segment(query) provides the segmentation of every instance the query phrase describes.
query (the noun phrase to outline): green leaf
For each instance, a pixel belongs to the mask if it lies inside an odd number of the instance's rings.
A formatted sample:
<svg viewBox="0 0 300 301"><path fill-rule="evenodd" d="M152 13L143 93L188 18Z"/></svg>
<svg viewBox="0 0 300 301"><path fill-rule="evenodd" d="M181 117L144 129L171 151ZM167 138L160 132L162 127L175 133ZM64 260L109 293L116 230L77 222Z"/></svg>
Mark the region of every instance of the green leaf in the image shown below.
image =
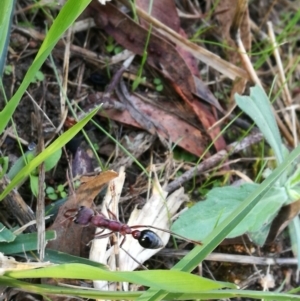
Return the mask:
<svg viewBox="0 0 300 301"><path fill-rule="evenodd" d="M113 272L81 264L61 264L63 265L41 268L41 269L21 271L8 271L3 275L14 278L58 278L79 279L100 280L137 283L137 284L154 287L172 292L193 292L206 291L212 289L219 289L227 287L235 288L235 285L228 283L218 282L191 274L179 271L157 270L151 270L132 272Z"/></svg>
<svg viewBox="0 0 300 301"><path fill-rule="evenodd" d="M62 151L61 147L60 149L59 149L55 152L49 156L47 158L45 161L45 171L49 171L50 170L56 166L58 162L61 157Z"/></svg>
<svg viewBox="0 0 300 301"><path fill-rule="evenodd" d="M163 85L157 85L156 87L156 91L160 92L163 91Z"/></svg>
<svg viewBox="0 0 300 301"><path fill-rule="evenodd" d="M212 290L187 293L173 293L169 294L164 291L155 292L153 296L153 291L149 290L145 292L141 291L130 292L116 291L102 291L94 289L86 289L70 287L41 284L36 284L18 280L8 277L2 276L0 279L0 285L7 287L14 287L24 291L42 295L54 295L54 294L66 296L76 296L76 298L100 299L111 300L140 300L138 298L145 300L156 300L153 298L168 300L212 300L210 299L218 300L235 298L256 299L261 299L271 301L275 300L277 301L300 300L300 296L295 294L278 292L241 290L234 289L218 290ZM153 299L145 298L147 295Z"/></svg>
<svg viewBox="0 0 300 301"><path fill-rule="evenodd" d="M46 188L46 192L45 190L46 194L48 194L55 193L55 189L53 187L49 186Z"/></svg>
<svg viewBox="0 0 300 301"><path fill-rule="evenodd" d="M48 194L47 196L49 199L54 201L58 199L58 195L55 193L50 193L52 194Z"/></svg>
<svg viewBox="0 0 300 301"><path fill-rule="evenodd" d="M61 184L57 186L57 191L62 192L63 192L65 188L64 185Z"/></svg>
<svg viewBox="0 0 300 301"><path fill-rule="evenodd" d="M8 46L10 38L10 30L14 9L16 0L2 0L1 2L0 17L0 80L2 77L6 59L7 51ZM1 129L0 133L2 133Z"/></svg>
<svg viewBox="0 0 300 301"><path fill-rule="evenodd" d="M37 72L31 82L33 83L37 83L43 81L45 77L44 78L44 74L40 71L37 71Z"/></svg>
<svg viewBox="0 0 300 301"><path fill-rule="evenodd" d="M67 193L64 191L63 190L60 194L61 199L62 198L66 198L67 197Z"/></svg>
<svg viewBox="0 0 300 301"><path fill-rule="evenodd" d="M114 54L118 54L122 52L123 51L123 47L118 45L119 46L117 46L113 49L114 53Z"/></svg>
<svg viewBox="0 0 300 301"><path fill-rule="evenodd" d="M235 99L238 105L246 114L250 116L259 128L270 145L275 152L276 158L278 163L282 163L284 158L282 148L282 144L280 135L279 131L270 103L269 99L264 90L260 86L256 85L255 87L250 88L250 96L241 96L235 93Z"/></svg>
<svg viewBox="0 0 300 301"><path fill-rule="evenodd" d="M4 68L4 74L7 75L11 75L13 71L13 69L12 65L6 65Z"/></svg>
<svg viewBox="0 0 300 301"><path fill-rule="evenodd" d="M115 46L112 44L106 46L106 51L110 53L113 51Z"/></svg>
<svg viewBox="0 0 300 301"><path fill-rule="evenodd" d="M0 174L0 179L2 178L7 171L8 167L9 160L8 157L1 157L0 160L1 170L2 170Z"/></svg>
<svg viewBox="0 0 300 301"><path fill-rule="evenodd" d="M0 224L0 242L7 242L5 243L11 242L16 238L16 234L15 236L14 233L8 229L1 223Z"/></svg>
<svg viewBox="0 0 300 301"><path fill-rule="evenodd" d="M31 162L34 158L35 157L34 150L30 151L28 151L22 156L18 158L9 171L7 175L9 178L10 179L14 178L26 165L27 163Z"/></svg>
<svg viewBox="0 0 300 301"><path fill-rule="evenodd" d="M13 242L7 243L1 242L0 245L0 249L2 253L7 254L12 254L30 251L33 250L37 250L37 233L30 233L28 234L22 234L17 236ZM56 237L55 231L46 231L46 241L55 239Z"/></svg>
<svg viewBox="0 0 300 301"><path fill-rule="evenodd" d="M290 165L299 157L300 153L300 145L289 154L282 164L279 165L274 171L263 183L259 185L257 189L253 192L222 222L215 228L203 242L203 246L197 246L184 257L179 263L174 266L174 268L179 270L190 271L197 267L201 261L205 259L218 245L245 217L262 198L273 186L278 180ZM193 223L196 221L192 220L190 221ZM202 229L197 230L202 232Z"/></svg>
<svg viewBox="0 0 300 301"><path fill-rule="evenodd" d="M30 187L31 191L35 197L37 197L39 188L38 185L39 181L39 177L31 174L29 175L30 179Z"/></svg>
<svg viewBox="0 0 300 301"><path fill-rule="evenodd" d="M261 229L260 229L256 231L249 232L248 235L251 241L260 246L262 246L264 245L269 233L271 226L271 221L270 223L262 225Z"/></svg>
<svg viewBox="0 0 300 301"><path fill-rule="evenodd" d="M255 192L259 188L259 184L245 184L238 187L224 187L212 189L207 195L206 200L199 202L181 215L172 226L171 230L181 235L192 239L201 241L207 237L213 230L215 228L239 207L250 194ZM287 199L287 195L284 188L277 188L275 187L270 190L235 228L227 236L227 238L232 238L248 232L257 232L266 224L271 223L275 216Z"/></svg>
<svg viewBox="0 0 300 301"><path fill-rule="evenodd" d="M160 78L154 78L153 83L156 85L160 85L162 82Z"/></svg>

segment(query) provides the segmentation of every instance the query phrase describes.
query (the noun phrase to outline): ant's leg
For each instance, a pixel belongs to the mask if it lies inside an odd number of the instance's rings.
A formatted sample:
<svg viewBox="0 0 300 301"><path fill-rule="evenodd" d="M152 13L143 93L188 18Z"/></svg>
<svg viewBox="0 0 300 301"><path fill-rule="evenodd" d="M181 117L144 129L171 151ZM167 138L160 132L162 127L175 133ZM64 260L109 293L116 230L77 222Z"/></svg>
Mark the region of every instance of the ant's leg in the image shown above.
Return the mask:
<svg viewBox="0 0 300 301"><path fill-rule="evenodd" d="M98 236L98 234L100 234L105 230L105 229L100 232L96 234L95 234L94 238L99 239L105 238L110 236L110 235L114 233L115 232L111 232L104 234Z"/></svg>
<svg viewBox="0 0 300 301"><path fill-rule="evenodd" d="M110 219L118 221L118 220L115 214L107 207L107 211L109 215Z"/></svg>
<svg viewBox="0 0 300 301"><path fill-rule="evenodd" d="M95 238L101 236L100 234L104 232L105 229L100 230L102 231L96 233L94 236Z"/></svg>
<svg viewBox="0 0 300 301"><path fill-rule="evenodd" d="M125 242L126 238L125 234L119 246L121 249L122 247Z"/></svg>
<svg viewBox="0 0 300 301"><path fill-rule="evenodd" d="M124 237L119 247L134 261L140 266L138 267L140 267L145 270L148 270L145 266L136 259L128 252L123 248L122 247L126 239L126 238L125 234Z"/></svg>
<svg viewBox="0 0 300 301"><path fill-rule="evenodd" d="M130 226L131 229L148 228L158 230L167 233L176 237L180 239L182 239L186 241L187 242L192 243L198 245L202 245L202 243L201 241L197 241L190 239L187 238L181 235L175 233L169 230L164 229L157 227L149 225L133 225L135 226Z"/></svg>
<svg viewBox="0 0 300 301"><path fill-rule="evenodd" d="M111 232L104 234L100 235L98 234L104 233L102 232L106 229L103 229L103 230L99 232L94 235L94 239L100 239L105 238L110 236L113 232ZM87 245L91 244L93 240L91 240Z"/></svg>

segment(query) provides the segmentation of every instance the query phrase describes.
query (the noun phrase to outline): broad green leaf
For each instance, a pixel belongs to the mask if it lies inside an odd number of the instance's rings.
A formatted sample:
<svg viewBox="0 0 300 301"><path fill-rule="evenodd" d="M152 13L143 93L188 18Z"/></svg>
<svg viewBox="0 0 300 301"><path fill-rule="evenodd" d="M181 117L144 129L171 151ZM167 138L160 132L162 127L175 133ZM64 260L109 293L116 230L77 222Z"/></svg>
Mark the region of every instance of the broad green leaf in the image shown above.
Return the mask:
<svg viewBox="0 0 300 301"><path fill-rule="evenodd" d="M35 151L27 151L25 154L25 159L23 156L19 158L11 168L8 173L9 180L13 178L26 166L26 162L29 162L33 160L35 156ZM52 169L56 165L60 158L62 153L62 149L58 149L57 151L50 155L45 159L45 171L48 171Z"/></svg>
<svg viewBox="0 0 300 301"><path fill-rule="evenodd" d="M55 167L58 162L60 158L62 153L62 149L61 148L59 149L51 155L45 160L45 171L48 171Z"/></svg>
<svg viewBox="0 0 300 301"><path fill-rule="evenodd" d="M245 184L238 187L224 187L212 189L207 195L206 200L199 202L181 215L172 226L171 230L181 235L192 239L201 241L207 237L211 232L235 210L239 207L250 194L255 192L259 188L259 184ZM236 228L227 235L227 238L232 238L248 232L257 232L266 224L270 224L276 215L276 214L287 199L287 195L284 188L279 188L273 187L258 203L236 227Z"/></svg>
<svg viewBox="0 0 300 301"><path fill-rule="evenodd" d="M263 225L259 230L250 232L248 234L249 237L252 242L260 246L263 246L265 243L269 233L271 226L271 221L270 223Z"/></svg>
<svg viewBox="0 0 300 301"><path fill-rule="evenodd" d="M219 244L245 217L253 208L273 186L278 180L290 165L299 157L300 153L300 145L287 156L283 163L278 166L274 171L263 183L259 185L257 189L253 192L242 202L240 206L236 209L222 222L215 228L203 242L203 246L197 246L184 257L179 263L174 266L174 269L182 270L186 271L190 271L197 267L201 261L205 259L207 255L211 253ZM195 221L191 220L192 224ZM198 231L202 231L200 228Z"/></svg>
<svg viewBox="0 0 300 301"><path fill-rule="evenodd" d="M234 284L219 282L215 281L184 272L163 270L151 270L132 272L113 272L86 265L78 264L62 264L62 265L47 267L39 269L22 271L8 271L3 275L14 278L57 278L80 279L98 280L115 281L136 283L142 285L154 287L172 292L196 292L229 287L234 288Z"/></svg>
<svg viewBox="0 0 300 301"><path fill-rule="evenodd" d="M298 165L294 168L293 174L288 178L286 184L285 182L285 186L289 195L290 195L291 201L292 201L296 200L300 198L300 169Z"/></svg>
<svg viewBox="0 0 300 301"><path fill-rule="evenodd" d="M39 182L39 177L35 175L30 174L29 176L30 180L30 187L31 191L35 197L37 197L39 188L38 184Z"/></svg>
<svg viewBox="0 0 300 301"><path fill-rule="evenodd" d="M31 161L34 157L34 151L28 151L24 154L24 158L23 156L18 158L14 164L12 166L9 171L7 175L9 178L10 179L14 178L22 169L26 164L26 162Z"/></svg>
<svg viewBox="0 0 300 301"><path fill-rule="evenodd" d="M13 241L16 237L13 232L8 229L1 223L0 224L0 242L4 242L8 243ZM1 247L0 250L1 252Z"/></svg>
<svg viewBox="0 0 300 301"><path fill-rule="evenodd" d="M14 254L38 249L37 248L37 233L31 233L27 234L22 234L17 236L13 242L7 243L1 242L0 245L0 249L2 253L7 254ZM51 240L56 238L56 236L55 231L46 231L46 241Z"/></svg>
<svg viewBox="0 0 300 301"><path fill-rule="evenodd" d="M284 158L283 154L282 145L281 139L279 131L270 103L269 99L264 90L260 86L256 85L255 87L250 88L250 96L241 96L235 93L235 99L238 105L246 114L250 116L259 128L270 145L275 152L276 158L278 163L282 163Z"/></svg>

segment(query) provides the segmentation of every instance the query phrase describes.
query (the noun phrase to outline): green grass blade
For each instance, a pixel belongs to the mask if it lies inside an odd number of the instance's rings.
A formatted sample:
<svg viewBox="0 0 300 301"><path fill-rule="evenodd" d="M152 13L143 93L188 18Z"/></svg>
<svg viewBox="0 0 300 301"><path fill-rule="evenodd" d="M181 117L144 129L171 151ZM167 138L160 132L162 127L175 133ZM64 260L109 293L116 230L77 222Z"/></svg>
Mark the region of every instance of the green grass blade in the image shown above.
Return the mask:
<svg viewBox="0 0 300 301"><path fill-rule="evenodd" d="M61 148L77 134L86 124L96 113L100 108L96 108L80 121L66 132L64 133L51 144L41 153L31 161L24 167L22 169L11 181L4 191L0 194L0 201L3 200L6 195L19 183L26 177L37 167L43 162L51 155Z"/></svg>
<svg viewBox="0 0 300 301"><path fill-rule="evenodd" d="M112 272L107 270L101 269L86 265L78 264L61 264L63 265L54 266L31 270L11 271L6 272L5 275L12 278L57 278L78 279L101 280L120 282L125 282L136 283L141 285L150 286L170 292L176 292L185 293L205 291L213 289L219 289L228 287L235 288L234 284L219 282L215 281L184 272L173 270L149 270L130 272Z"/></svg>
<svg viewBox="0 0 300 301"><path fill-rule="evenodd" d="M0 285L12 287L21 289L27 292L44 295L47 294L52 294L68 296L72 295L78 297L93 299L118 300L130 300L134 299L139 296L142 292L115 292L101 291L93 289L69 288L61 286L44 285L40 285L26 282L3 276L0 276Z"/></svg>
<svg viewBox="0 0 300 301"><path fill-rule="evenodd" d="M0 113L0 133L2 133L4 129L7 125L15 110L21 98L29 85L34 78L36 74L60 38L63 34L72 24L83 11L86 7L92 0L68 0L61 10L50 29L44 40L38 53L37 54L35 59L28 70L18 90Z"/></svg>
<svg viewBox="0 0 300 301"><path fill-rule="evenodd" d="M1 4L0 15L0 78L2 77L5 64L6 60L7 51L10 37L10 29L16 0L2 0Z"/></svg>
<svg viewBox="0 0 300 301"><path fill-rule="evenodd" d="M28 292L44 295L47 294L52 294L68 296L74 296L83 298L113 300L135 300L139 297L139 301L145 293L140 291L136 292L131 292L101 291L93 289L69 288L68 287L47 285L43 284L42 285L38 284L30 283L14 279L9 277L1 276L0 279L0 285L18 288ZM282 301L291 300L300 300L300 296L286 293L274 292L270 292L239 290L212 290L214 291L209 291L193 293L174 293L168 294L164 292L164 300L210 300L215 299L217 300L233 298L247 298ZM158 299L152 299L153 301Z"/></svg>
<svg viewBox="0 0 300 301"><path fill-rule="evenodd" d="M28 234L22 234L17 236L13 242L8 243L6 242L0 243L0 249L2 253L7 254L12 254L30 251L38 249L37 248L37 233L30 233ZM55 231L46 231L46 238L45 236L46 241L55 239L56 235Z"/></svg>

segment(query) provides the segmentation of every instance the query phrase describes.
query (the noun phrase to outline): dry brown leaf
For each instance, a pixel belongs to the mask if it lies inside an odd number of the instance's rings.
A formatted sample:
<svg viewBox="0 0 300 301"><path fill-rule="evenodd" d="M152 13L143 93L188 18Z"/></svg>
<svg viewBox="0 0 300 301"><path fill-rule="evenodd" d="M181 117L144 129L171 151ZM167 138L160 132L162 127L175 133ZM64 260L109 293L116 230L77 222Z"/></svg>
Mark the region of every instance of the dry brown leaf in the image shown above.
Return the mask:
<svg viewBox="0 0 300 301"><path fill-rule="evenodd" d="M143 114L147 116L157 123L161 125L160 126L168 131L168 137L165 132L159 129L157 130L159 134L177 144L184 149L193 154L199 157L203 152L208 143L206 137L202 135L201 131L195 127L186 122L181 118L173 114L168 111L168 105L164 104L166 111L160 108L142 101L137 97L131 94L131 99L137 109ZM98 112L105 117L108 117L116 121L118 121L124 124L130 125L135 127L142 128L140 124L131 116L127 110L123 111L113 110L107 110L104 112Z"/></svg>
<svg viewBox="0 0 300 301"><path fill-rule="evenodd" d="M199 120L207 130L213 126L216 121L214 117L204 104L197 100L192 94L196 91L194 79L192 74L185 62L174 46L167 41L152 33L149 41L148 50L148 55L147 59L149 64L153 67L158 69L171 83L174 88L190 108L196 115ZM93 16L96 24L112 36L120 44L127 49L137 54L143 55L145 44L148 35L148 31L141 27L126 15L119 11L117 8L110 4L101 7L97 1L92 1L90 8L91 15ZM214 129L208 132L217 150L223 149L226 146L223 138L219 134L219 130L217 126Z"/></svg>
<svg viewBox="0 0 300 301"><path fill-rule="evenodd" d="M83 228L79 227L72 222L68 221L64 215L67 210L74 209L74 210L81 206L91 207L94 199L105 186L109 181L117 177L118 173L111 171L106 171L96 176L90 177L83 177L82 180L83 183L75 193L69 197L65 204L60 207L58 214L54 222L48 230L55 230L57 235L56 240L53 240L48 243L47 248L49 248L67 253L72 255L79 256L80 254L82 234Z"/></svg>

